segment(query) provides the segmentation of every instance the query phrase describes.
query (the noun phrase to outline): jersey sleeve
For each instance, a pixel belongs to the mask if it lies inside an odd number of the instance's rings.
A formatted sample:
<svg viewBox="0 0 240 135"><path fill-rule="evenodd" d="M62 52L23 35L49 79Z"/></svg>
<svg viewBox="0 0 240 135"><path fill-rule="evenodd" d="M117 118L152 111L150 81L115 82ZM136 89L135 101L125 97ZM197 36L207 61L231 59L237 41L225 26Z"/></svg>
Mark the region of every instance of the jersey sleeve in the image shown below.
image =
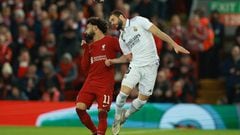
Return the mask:
<svg viewBox="0 0 240 135"><path fill-rule="evenodd" d="M81 61L81 68L85 76L86 74L87 76L89 69L90 65L90 61L89 46L86 44L85 43L82 47L84 50L83 55Z"/></svg>
<svg viewBox="0 0 240 135"><path fill-rule="evenodd" d="M121 50L124 55L130 54L131 53L130 49L126 46L125 42L122 41L124 40L119 39L119 42Z"/></svg>
<svg viewBox="0 0 240 135"><path fill-rule="evenodd" d="M150 30L148 29L153 25L152 22L150 22L147 18L139 16L138 16L135 18L137 23L146 30Z"/></svg>

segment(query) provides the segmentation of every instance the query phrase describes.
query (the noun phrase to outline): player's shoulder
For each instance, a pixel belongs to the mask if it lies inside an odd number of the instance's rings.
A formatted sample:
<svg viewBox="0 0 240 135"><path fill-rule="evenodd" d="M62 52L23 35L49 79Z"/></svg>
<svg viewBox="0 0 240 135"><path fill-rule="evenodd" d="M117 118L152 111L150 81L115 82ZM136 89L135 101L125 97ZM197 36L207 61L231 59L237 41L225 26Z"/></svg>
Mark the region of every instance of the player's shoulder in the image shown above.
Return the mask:
<svg viewBox="0 0 240 135"><path fill-rule="evenodd" d="M105 36L106 40L117 40L119 39L113 36L107 35Z"/></svg>
<svg viewBox="0 0 240 135"><path fill-rule="evenodd" d="M116 37L108 35L105 36L105 42L107 43L111 43L109 44L119 42L119 39Z"/></svg>
<svg viewBox="0 0 240 135"><path fill-rule="evenodd" d="M130 19L130 21L134 23L135 22L139 22L145 20L149 20L147 18L140 16L136 16Z"/></svg>

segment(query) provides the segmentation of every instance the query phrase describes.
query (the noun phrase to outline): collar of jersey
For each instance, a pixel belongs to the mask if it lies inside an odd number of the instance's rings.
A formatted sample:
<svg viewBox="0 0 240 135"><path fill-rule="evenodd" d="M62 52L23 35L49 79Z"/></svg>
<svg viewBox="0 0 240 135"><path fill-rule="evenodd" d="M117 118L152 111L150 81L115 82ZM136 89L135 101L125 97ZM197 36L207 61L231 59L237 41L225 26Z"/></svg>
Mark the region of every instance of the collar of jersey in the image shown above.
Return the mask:
<svg viewBox="0 0 240 135"><path fill-rule="evenodd" d="M126 21L126 24L124 28L119 31L123 32L125 29L126 28L130 26L130 20L128 18Z"/></svg>
<svg viewBox="0 0 240 135"><path fill-rule="evenodd" d="M127 18L125 28L130 26L130 20L128 19Z"/></svg>

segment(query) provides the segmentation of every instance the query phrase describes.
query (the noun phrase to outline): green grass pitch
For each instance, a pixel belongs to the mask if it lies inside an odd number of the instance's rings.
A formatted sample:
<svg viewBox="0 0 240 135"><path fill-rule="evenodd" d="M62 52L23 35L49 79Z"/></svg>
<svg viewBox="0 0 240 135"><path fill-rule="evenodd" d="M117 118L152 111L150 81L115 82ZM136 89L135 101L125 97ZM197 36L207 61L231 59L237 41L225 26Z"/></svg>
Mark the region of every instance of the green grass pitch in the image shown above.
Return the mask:
<svg viewBox="0 0 240 135"><path fill-rule="evenodd" d="M0 127L0 134L3 135L91 135L89 131L85 128L71 127L43 127L39 128L33 127ZM171 130L151 129L129 129L123 128L120 133L120 135L240 135L240 130L199 130L185 129ZM111 135L110 130L110 128L109 127L106 135Z"/></svg>

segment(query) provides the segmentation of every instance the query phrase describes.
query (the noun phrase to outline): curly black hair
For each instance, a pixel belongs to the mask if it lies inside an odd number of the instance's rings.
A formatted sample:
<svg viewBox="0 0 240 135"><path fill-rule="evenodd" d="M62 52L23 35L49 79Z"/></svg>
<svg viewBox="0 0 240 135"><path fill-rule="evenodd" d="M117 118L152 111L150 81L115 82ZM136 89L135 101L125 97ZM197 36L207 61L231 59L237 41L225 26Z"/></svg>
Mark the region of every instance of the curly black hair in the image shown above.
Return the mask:
<svg viewBox="0 0 240 135"><path fill-rule="evenodd" d="M108 29L108 25L106 21L102 19L101 19L98 17L91 17L87 20L87 24L89 24L97 26L102 32L103 33L105 34L106 33Z"/></svg>

